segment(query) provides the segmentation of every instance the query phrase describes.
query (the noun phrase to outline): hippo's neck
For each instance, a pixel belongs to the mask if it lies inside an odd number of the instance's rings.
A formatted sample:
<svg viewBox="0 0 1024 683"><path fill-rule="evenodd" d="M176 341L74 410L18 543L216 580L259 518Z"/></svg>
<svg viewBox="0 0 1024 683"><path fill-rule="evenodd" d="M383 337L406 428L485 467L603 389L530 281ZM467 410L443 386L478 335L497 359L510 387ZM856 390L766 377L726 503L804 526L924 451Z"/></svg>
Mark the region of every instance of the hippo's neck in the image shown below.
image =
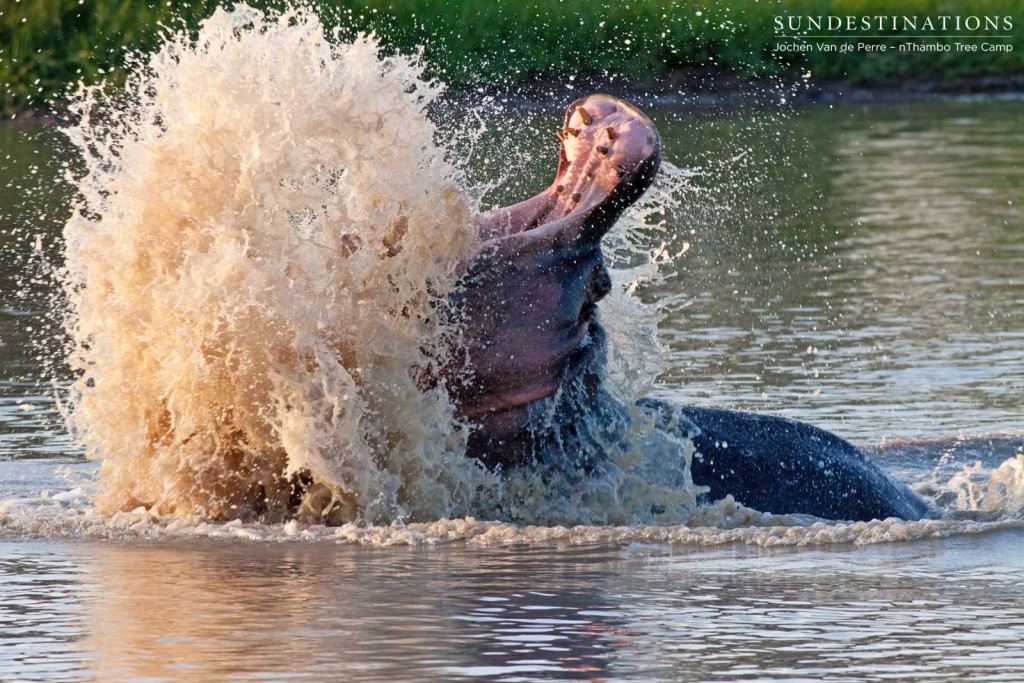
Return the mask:
<svg viewBox="0 0 1024 683"><path fill-rule="evenodd" d="M575 470L590 471L606 450L606 441L614 435L625 433L629 418L626 406L610 394L605 385L607 353L606 333L595 315L580 351L564 369L564 377L556 394L528 405L528 420L522 428L511 434L496 435L483 428L476 429L470 436L468 453L490 467L506 469L523 465L555 466Z"/></svg>

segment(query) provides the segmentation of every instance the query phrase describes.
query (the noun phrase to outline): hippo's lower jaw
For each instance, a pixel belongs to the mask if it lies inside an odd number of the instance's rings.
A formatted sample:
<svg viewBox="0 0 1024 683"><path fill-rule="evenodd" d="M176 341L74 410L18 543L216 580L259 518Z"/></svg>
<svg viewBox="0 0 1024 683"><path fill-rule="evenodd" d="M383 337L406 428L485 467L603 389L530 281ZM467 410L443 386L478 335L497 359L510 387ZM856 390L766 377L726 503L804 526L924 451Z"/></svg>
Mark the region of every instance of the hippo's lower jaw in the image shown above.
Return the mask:
<svg viewBox="0 0 1024 683"><path fill-rule="evenodd" d="M651 121L633 106L609 96L597 95L575 101L567 110L558 172L552 187L530 200L482 216L479 229L485 241L467 265L460 292L451 299L451 313L462 323L463 339L454 349L445 377L460 414L476 426L470 437L469 453L494 468L539 463L582 470L600 466L608 431L630 432L635 414L602 387L605 353L604 334L597 317L596 304L611 288L599 242L621 213L649 187L660 164L660 139ZM820 429L786 419L731 411L680 408L645 400L637 404L662 432L691 439L698 449L690 467L693 483L708 487L707 500L714 501L729 495L751 508L779 514L803 513L831 519L862 520L892 517L919 519L927 510L926 504L842 439Z"/></svg>

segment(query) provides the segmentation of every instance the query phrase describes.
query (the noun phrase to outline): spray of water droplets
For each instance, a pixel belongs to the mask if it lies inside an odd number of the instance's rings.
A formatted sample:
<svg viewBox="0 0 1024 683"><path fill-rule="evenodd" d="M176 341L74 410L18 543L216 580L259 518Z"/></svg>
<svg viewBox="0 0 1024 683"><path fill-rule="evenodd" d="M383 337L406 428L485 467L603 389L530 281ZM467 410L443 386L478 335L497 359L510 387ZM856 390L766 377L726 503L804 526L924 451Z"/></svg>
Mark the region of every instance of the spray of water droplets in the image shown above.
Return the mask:
<svg viewBox="0 0 1024 683"><path fill-rule="evenodd" d="M443 89L425 78L418 58L384 54L373 38L329 33L308 7L270 15L241 6L217 12L192 36L180 33L135 67L124 96L113 98L100 89L84 89L67 133L84 161L84 172L70 178L79 200L64 230L66 264L61 274L73 376L65 403L69 421L89 456L101 460L96 504L105 513L143 508L156 516L280 519L293 514L331 522L425 520L473 514L546 523L592 521L625 523L657 514L677 519L695 506L695 490L688 483L686 443L664 446L666 476L654 476L648 455L651 426L638 419L637 434L614 452L599 482L571 472L520 471L498 478L465 456L466 431L437 377L455 324L438 310L456 286L459 267L477 246L477 197L427 113ZM656 375L658 349L653 333L658 311L637 305L633 289L656 276L663 253L634 241L657 226L673 186L686 179L670 170L652 196L627 216L610 243L619 286L608 307L614 353L608 376L623 396L633 396Z"/></svg>

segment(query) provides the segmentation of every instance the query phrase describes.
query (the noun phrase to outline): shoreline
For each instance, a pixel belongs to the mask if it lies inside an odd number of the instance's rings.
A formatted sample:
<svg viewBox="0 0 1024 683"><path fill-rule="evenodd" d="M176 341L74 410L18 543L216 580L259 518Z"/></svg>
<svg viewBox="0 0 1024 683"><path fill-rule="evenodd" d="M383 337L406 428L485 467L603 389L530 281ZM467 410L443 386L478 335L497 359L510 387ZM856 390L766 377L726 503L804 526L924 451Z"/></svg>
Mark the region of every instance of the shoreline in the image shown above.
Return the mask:
<svg viewBox="0 0 1024 683"><path fill-rule="evenodd" d="M789 74L761 79L744 79L711 70L691 70L671 73L662 78L646 81L595 74L574 76L570 78L537 77L508 85L494 83L474 88L451 86L442 97L442 103L459 108L467 108L496 99L513 108L526 110L563 107L568 102L588 94L600 92L629 100L642 107L703 111L734 108L803 105L815 103L842 104L878 104L938 100L1024 100L1024 76L981 76L945 80L883 79L867 82L802 79ZM52 110L30 107L11 116L0 114L0 124L7 126L28 125L58 125L69 120L66 108Z"/></svg>
<svg viewBox="0 0 1024 683"><path fill-rule="evenodd" d="M691 70L672 73L651 81L610 78L604 75L576 75L573 79L544 77L506 86L495 86L473 89L453 88L443 97L450 102L471 105L494 97L517 108L530 109L564 106L568 102L587 94L600 92L629 100L642 107L659 107L689 110L705 110L817 103L841 104L888 103L954 99L1024 99L1024 76L982 76L943 80L887 79L867 82L803 79L790 74L758 79L741 79L719 71Z"/></svg>

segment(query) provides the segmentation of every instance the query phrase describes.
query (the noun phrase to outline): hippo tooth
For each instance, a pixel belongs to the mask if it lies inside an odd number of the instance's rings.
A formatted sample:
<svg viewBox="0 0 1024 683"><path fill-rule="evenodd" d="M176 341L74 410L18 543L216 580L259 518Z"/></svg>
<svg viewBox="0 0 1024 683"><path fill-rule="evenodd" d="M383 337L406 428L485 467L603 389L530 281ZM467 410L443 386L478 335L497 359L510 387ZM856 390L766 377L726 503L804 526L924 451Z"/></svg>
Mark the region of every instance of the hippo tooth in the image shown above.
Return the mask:
<svg viewBox="0 0 1024 683"><path fill-rule="evenodd" d="M567 137L563 131L558 131L557 130L556 135L561 142L565 144Z"/></svg>
<svg viewBox="0 0 1024 683"><path fill-rule="evenodd" d="M622 177L626 174L626 170L622 165L618 165L616 169L617 176L621 178Z"/></svg>
<svg viewBox="0 0 1024 683"><path fill-rule="evenodd" d="M609 140L612 141L616 139L617 135L617 134L614 128L610 127L609 126L606 130L608 137Z"/></svg>
<svg viewBox="0 0 1024 683"><path fill-rule="evenodd" d="M608 147L598 145L596 148L596 151L603 155L607 155L609 151Z"/></svg>
<svg viewBox="0 0 1024 683"><path fill-rule="evenodd" d="M579 134L579 130L571 127L566 127L564 130L565 133L574 137L577 137Z"/></svg>
<svg viewBox="0 0 1024 683"><path fill-rule="evenodd" d="M582 107L578 107L577 110L584 125L590 125L592 122L592 118L590 114Z"/></svg>
<svg viewBox="0 0 1024 683"><path fill-rule="evenodd" d="M563 190L564 190L564 186L562 185L557 185L555 188L555 193L560 195Z"/></svg>
<svg viewBox="0 0 1024 683"><path fill-rule="evenodd" d="M578 203L579 202L581 198L581 194L578 192L571 194L571 199L574 203Z"/></svg>

